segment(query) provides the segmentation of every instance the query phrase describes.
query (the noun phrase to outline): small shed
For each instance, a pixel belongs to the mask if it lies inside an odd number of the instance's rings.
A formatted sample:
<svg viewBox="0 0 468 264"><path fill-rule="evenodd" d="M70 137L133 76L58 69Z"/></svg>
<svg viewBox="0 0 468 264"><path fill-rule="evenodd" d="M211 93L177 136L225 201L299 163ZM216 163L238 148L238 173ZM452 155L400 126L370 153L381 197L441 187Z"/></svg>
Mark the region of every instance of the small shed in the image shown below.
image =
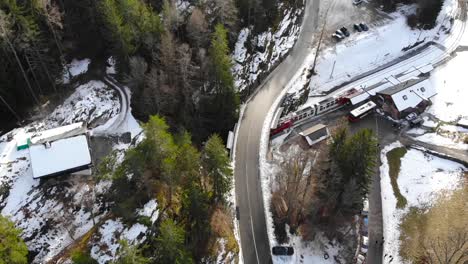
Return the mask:
<svg viewBox="0 0 468 264"><path fill-rule="evenodd" d="M28 134L27 135L24 131L20 131L15 137L16 145L18 151L26 149L28 149L31 144L31 141Z"/></svg>
<svg viewBox="0 0 468 264"><path fill-rule="evenodd" d="M318 124L308 128L301 132L299 134L304 137L308 144L311 146L329 137L329 131L327 127L322 124Z"/></svg>
<svg viewBox="0 0 468 264"><path fill-rule="evenodd" d="M41 144L33 145L30 148L30 155L33 178L37 178L61 175L61 174L77 172L90 168L91 164L92 163L86 135L80 135L74 137L66 138Z"/></svg>

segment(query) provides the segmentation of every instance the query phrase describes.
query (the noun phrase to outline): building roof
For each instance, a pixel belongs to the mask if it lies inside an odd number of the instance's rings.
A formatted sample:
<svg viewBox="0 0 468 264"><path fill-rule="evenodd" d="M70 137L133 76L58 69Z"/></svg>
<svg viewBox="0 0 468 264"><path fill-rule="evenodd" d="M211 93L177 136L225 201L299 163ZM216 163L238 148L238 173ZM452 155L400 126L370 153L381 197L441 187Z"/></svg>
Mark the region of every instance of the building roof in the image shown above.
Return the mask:
<svg viewBox="0 0 468 264"><path fill-rule="evenodd" d="M424 100L427 100L436 94L435 90L432 86L428 78L421 78L417 79L412 79L407 81L396 87L390 88L379 93L384 94L391 96L397 110L401 112L409 108L413 108L417 106Z"/></svg>
<svg viewBox="0 0 468 264"><path fill-rule="evenodd" d="M300 135L304 136L308 136L322 129L326 128L326 126L322 124L318 124L313 126L309 128L308 128L301 132L300 131Z"/></svg>
<svg viewBox="0 0 468 264"><path fill-rule="evenodd" d="M310 146L328 137L329 135L328 130L326 126L322 124L318 124L316 125L311 127L299 133L302 137L303 135Z"/></svg>
<svg viewBox="0 0 468 264"><path fill-rule="evenodd" d="M40 144L44 143L48 141L54 141L63 138L70 137L78 135L85 133L86 129L85 125L82 121L77 123L73 123L69 125L59 127L47 130L36 132L31 135L31 140L32 144Z"/></svg>
<svg viewBox="0 0 468 264"><path fill-rule="evenodd" d="M91 158L88 145L87 138L85 135L79 135L74 137L62 139L44 144L34 145L30 147L30 155L33 178L37 178L80 170L88 167L91 163Z"/></svg>
<svg viewBox="0 0 468 264"><path fill-rule="evenodd" d="M392 87L390 87L379 92L381 94L388 95L392 95L398 93L403 90L407 89L427 79L428 78L413 78L406 81L396 85Z"/></svg>
<svg viewBox="0 0 468 264"><path fill-rule="evenodd" d="M371 96L373 96L380 91L392 86L392 83L385 79L381 81L368 87L362 88L360 93L355 95L351 98L350 99L351 104L354 105L358 104L366 100Z"/></svg>

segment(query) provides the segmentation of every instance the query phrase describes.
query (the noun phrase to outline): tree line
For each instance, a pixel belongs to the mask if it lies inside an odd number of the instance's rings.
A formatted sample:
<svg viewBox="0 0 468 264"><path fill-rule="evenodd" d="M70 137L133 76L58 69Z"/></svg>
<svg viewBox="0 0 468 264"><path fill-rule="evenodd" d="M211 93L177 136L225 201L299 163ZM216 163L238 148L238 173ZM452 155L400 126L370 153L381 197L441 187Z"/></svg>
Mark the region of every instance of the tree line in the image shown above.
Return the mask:
<svg viewBox="0 0 468 264"><path fill-rule="evenodd" d="M144 125L145 139L135 147L128 150L125 154L122 163L117 164L115 155L108 156L100 165L98 174L100 179L112 179L112 185L106 199L109 203L109 208L115 217L121 218L130 225L136 222L143 223L149 227L150 233L147 240L141 247L141 255L157 263L198 263L203 259L215 259L218 253L216 248L217 238L224 237L228 242L228 249L237 253L237 246L232 231L230 211L227 196L232 187L232 170L228 156L222 140L217 134L210 136L200 151L193 145L189 132L183 132L174 136L169 132L169 128L163 118L156 116L151 116L148 122ZM157 222L153 224L143 217L137 215L136 210L152 199L156 199L158 203L159 215ZM219 226L220 220L224 225Z"/></svg>

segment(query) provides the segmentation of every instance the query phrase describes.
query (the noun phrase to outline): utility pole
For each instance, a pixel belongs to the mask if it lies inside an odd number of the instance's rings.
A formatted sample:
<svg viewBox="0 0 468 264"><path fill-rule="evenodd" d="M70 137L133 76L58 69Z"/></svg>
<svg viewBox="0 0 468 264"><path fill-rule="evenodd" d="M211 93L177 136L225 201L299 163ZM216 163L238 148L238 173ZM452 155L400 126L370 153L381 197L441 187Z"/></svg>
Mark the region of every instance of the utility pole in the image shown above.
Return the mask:
<svg viewBox="0 0 468 264"><path fill-rule="evenodd" d="M336 59L333 64L332 70L330 75L329 79L332 79L334 70L335 69Z"/></svg>
<svg viewBox="0 0 468 264"><path fill-rule="evenodd" d="M328 15L329 9L330 11L332 4L333 6L334 1L330 3L329 7L328 7L324 17L324 21L319 39L317 46L316 52L314 58L311 70L312 75L315 75L316 73L315 71L316 63L318 56L321 44L325 30Z"/></svg>

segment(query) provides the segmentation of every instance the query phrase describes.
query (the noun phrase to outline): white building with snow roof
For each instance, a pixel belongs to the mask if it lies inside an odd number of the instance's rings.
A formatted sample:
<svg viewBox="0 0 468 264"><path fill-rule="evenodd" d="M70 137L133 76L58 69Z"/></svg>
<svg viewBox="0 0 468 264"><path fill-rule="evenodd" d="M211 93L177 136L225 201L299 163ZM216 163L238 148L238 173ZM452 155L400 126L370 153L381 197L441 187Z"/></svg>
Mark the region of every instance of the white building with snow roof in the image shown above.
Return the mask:
<svg viewBox="0 0 468 264"><path fill-rule="evenodd" d="M429 98L433 97L436 93L428 78L413 78L392 87L377 92L377 95L383 100L382 109L395 119L399 119L412 112L422 112L427 106L430 103Z"/></svg>
<svg viewBox="0 0 468 264"><path fill-rule="evenodd" d="M33 145L29 147L31 166L33 174L33 178L38 178L56 176L61 174L77 172L90 168L92 162L86 134L71 137L41 144Z"/></svg>

